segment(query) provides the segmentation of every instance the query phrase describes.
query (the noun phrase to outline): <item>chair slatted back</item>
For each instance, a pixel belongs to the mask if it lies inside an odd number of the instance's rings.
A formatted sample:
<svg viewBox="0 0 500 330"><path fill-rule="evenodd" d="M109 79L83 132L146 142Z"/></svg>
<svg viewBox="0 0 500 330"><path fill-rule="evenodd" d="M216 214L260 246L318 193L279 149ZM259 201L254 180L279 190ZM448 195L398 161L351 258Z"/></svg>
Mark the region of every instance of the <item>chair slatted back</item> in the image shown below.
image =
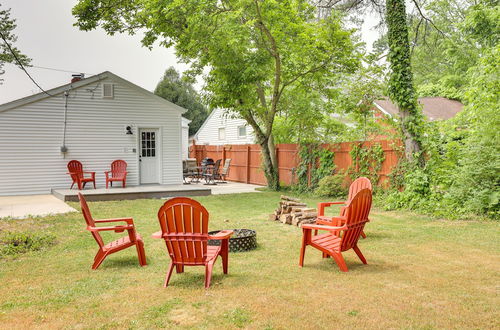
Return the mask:
<svg viewBox="0 0 500 330"><path fill-rule="evenodd" d="M365 177L360 177L353 181L349 188L348 201L349 201L361 190L366 188L371 190L372 192L372 185L369 179Z"/></svg>
<svg viewBox="0 0 500 330"><path fill-rule="evenodd" d="M94 227L95 225L94 219L93 219L90 211L86 201L84 197L81 193L78 193L78 197L80 202L81 207L83 216L87 224L87 226ZM104 242L102 238L99 233L100 232L91 232L92 236L93 236L97 243L101 248L104 246Z"/></svg>
<svg viewBox="0 0 500 330"><path fill-rule="evenodd" d="M197 160L191 158L186 160L186 165L188 173L191 172L195 172L197 169Z"/></svg>
<svg viewBox="0 0 500 330"><path fill-rule="evenodd" d="M348 203L345 209L345 213L347 229L342 232L342 236L341 251L346 251L357 245L357 243L365 225L368 220L369 213L371 208L372 200L372 193L370 189L366 188L358 192Z"/></svg>
<svg viewBox="0 0 500 330"><path fill-rule="evenodd" d="M165 240L169 254L174 263L180 263L188 265L203 265L206 259L207 249L209 213L200 203L192 199L184 197L177 197L169 200L161 207L158 213L158 217L163 237Z"/></svg>
<svg viewBox="0 0 500 330"><path fill-rule="evenodd" d="M72 177L76 176L77 177L73 179L82 178L83 178L83 166L81 162L77 160L72 160L67 163L68 172L72 173L71 175Z"/></svg>
<svg viewBox="0 0 500 330"><path fill-rule="evenodd" d="M213 175L217 176L219 175L220 165L220 164L222 160L221 159L217 159L219 160L215 161L213 169Z"/></svg>
<svg viewBox="0 0 500 330"><path fill-rule="evenodd" d="M127 163L123 160L116 160L111 163L111 169L112 177L120 177L124 175L124 174L127 170Z"/></svg>
<svg viewBox="0 0 500 330"><path fill-rule="evenodd" d="M229 171L230 167L231 159L226 159L224 163L224 165L222 171L221 170L221 175L226 176L230 175L229 174Z"/></svg>

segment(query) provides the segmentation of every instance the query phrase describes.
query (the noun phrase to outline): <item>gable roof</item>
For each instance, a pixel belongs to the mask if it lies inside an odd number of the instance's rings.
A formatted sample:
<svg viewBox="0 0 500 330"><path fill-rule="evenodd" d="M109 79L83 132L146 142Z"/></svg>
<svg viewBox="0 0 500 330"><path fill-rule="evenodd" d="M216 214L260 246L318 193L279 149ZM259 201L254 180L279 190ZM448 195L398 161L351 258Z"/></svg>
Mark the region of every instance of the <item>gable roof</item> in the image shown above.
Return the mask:
<svg viewBox="0 0 500 330"><path fill-rule="evenodd" d="M153 93L114 74L109 71L106 71L80 80L76 82L70 83L48 90L47 91L48 95L43 92L29 96L6 103L0 105L0 112L42 100L60 94L69 89L74 89L103 80L107 78L110 78L124 85L158 101L163 103L173 109L180 112L181 114L186 112L187 110L181 107L158 96Z"/></svg>
<svg viewBox="0 0 500 330"><path fill-rule="evenodd" d="M442 97L424 97L418 98L418 102L422 105L423 114L427 117L429 121L442 120L446 120L452 118L463 109L464 105L458 101L452 100ZM375 100L374 105L381 111L387 115L392 116L398 116L398 108L388 99L383 99L381 100Z"/></svg>
<svg viewBox="0 0 500 330"><path fill-rule="evenodd" d="M197 139L199 134L202 130L207 124L211 119L216 112L220 110L219 108L214 108L209 114L196 133L192 136L192 138Z"/></svg>

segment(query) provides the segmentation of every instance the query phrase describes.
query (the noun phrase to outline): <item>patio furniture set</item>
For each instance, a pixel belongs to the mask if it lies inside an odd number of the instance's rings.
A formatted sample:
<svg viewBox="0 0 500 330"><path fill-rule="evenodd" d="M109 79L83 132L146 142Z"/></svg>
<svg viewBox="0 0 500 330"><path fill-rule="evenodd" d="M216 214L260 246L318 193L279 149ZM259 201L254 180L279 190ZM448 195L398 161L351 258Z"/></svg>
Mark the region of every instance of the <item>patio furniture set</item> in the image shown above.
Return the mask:
<svg viewBox="0 0 500 330"><path fill-rule="evenodd" d="M185 266L205 266L205 288L209 288L214 264L218 257L222 258L223 273L228 274L229 241L234 232L233 230L223 230L213 233L208 231L209 214L205 207L195 200L184 197L175 197L165 202L158 211L158 218L161 230L153 234L153 238L164 240L171 260L164 283L164 287L168 286L174 267L177 273L182 273ZM349 192L348 200L344 202L327 202L318 204L318 217L315 224L302 224L303 235L298 266L303 267L306 247L311 246L321 251L323 258L332 257L342 272L349 271L341 253L353 249L364 265L368 263L358 247L358 241L361 236L365 237L364 228L368 221L372 202L372 186L368 178L359 178L352 183ZM132 246L136 246L140 266L147 265L143 240L137 232L132 218L126 218L94 220L83 195L78 193L83 215L87 224L87 230L91 232L99 247L91 269L97 269L106 257L111 254ZM99 233L103 231L123 232L127 229L128 235L105 245ZM331 217L324 215L325 208L335 204L342 205L340 215ZM123 222L124 225L100 227L96 224ZM210 245L208 240L221 242L216 245ZM327 233L318 234L319 230ZM251 234L246 230L245 235Z"/></svg>
<svg viewBox="0 0 500 330"><path fill-rule="evenodd" d="M83 171L83 166L81 162L77 160L71 160L67 165L68 173L71 177L72 181L71 190L76 183L79 190L83 190L87 182L92 182L95 190L96 188L95 172L87 171ZM109 171L104 171L105 175L106 189L108 189L109 183L112 187L114 181L122 182L122 186L124 189L126 185L127 169L127 163L122 160L116 160L111 163Z"/></svg>
<svg viewBox="0 0 500 330"><path fill-rule="evenodd" d="M184 184L198 183L204 180L206 185L215 185L219 183L227 183L226 178L229 174L231 159L225 159L222 169L220 168L221 166L222 159L214 160L210 158L205 158L202 160L200 165L198 165L197 160L192 158L183 161L183 176Z"/></svg>

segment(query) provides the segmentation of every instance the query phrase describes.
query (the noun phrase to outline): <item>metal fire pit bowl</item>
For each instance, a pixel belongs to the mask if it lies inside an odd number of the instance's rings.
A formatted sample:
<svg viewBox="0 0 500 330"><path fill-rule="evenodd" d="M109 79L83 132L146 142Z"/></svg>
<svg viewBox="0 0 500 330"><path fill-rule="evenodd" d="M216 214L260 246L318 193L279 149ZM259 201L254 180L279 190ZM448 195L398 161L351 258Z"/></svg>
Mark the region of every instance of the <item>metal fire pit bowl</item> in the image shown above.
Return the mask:
<svg viewBox="0 0 500 330"><path fill-rule="evenodd" d="M253 250L257 247L256 231L248 229L233 229L234 233L229 240L229 252L241 252ZM222 242L219 240L208 240L208 245L215 246L219 246ZM207 234L214 235L221 231L212 231Z"/></svg>

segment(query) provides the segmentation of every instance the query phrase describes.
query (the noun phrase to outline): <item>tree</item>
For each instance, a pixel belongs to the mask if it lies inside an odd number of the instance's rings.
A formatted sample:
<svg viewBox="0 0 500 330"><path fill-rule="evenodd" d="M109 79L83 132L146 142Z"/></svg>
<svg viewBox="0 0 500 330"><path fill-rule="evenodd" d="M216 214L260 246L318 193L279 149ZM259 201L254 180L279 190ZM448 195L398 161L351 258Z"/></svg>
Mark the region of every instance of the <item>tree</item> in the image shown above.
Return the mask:
<svg viewBox="0 0 500 330"><path fill-rule="evenodd" d="M18 49L12 45L17 41L17 36L13 32L17 26L14 19L10 17L10 9L4 10L0 8L0 76L6 72L2 69L5 63L13 63L19 65L16 59L16 56L22 65L29 65L30 60L27 56L22 54L19 49ZM2 83L3 79L0 79L0 84Z"/></svg>
<svg viewBox="0 0 500 330"><path fill-rule="evenodd" d="M209 112L207 108L202 102L200 96L189 82L183 79L174 67L169 67L165 72L162 80L157 85L154 92L157 95L163 98L188 110L183 116L191 121L189 128L189 135L195 134L208 116Z"/></svg>
<svg viewBox="0 0 500 330"><path fill-rule="evenodd" d="M205 74L205 90L211 106L223 108L245 119L253 129L258 143L261 147L264 171L269 187L276 190L280 188L275 148L272 132L276 115L281 110L284 92L293 87L318 90L337 85L339 75L353 70L359 63L350 32L343 29L338 16L333 15L323 20L315 20L315 10L307 1L301 0L276 1L272 0L250 0L228 1L213 0L159 1L132 0L124 1L98 0L81 0L73 9L79 29L91 30L101 26L109 33L124 32L133 33L142 27L146 30L143 44L150 47L157 41L164 46L175 46L178 58L191 65L191 75Z"/></svg>
<svg viewBox="0 0 500 330"><path fill-rule="evenodd" d="M390 65L390 71L388 90L389 96L399 109L401 130L402 130L405 148L405 155L408 161L413 162L417 156L422 166L423 158L421 153L422 147L422 139L423 115L417 103L416 92L413 83L413 76L412 71L407 19L404 0L386 0L386 22L388 30L387 34L389 50L388 58Z"/></svg>

